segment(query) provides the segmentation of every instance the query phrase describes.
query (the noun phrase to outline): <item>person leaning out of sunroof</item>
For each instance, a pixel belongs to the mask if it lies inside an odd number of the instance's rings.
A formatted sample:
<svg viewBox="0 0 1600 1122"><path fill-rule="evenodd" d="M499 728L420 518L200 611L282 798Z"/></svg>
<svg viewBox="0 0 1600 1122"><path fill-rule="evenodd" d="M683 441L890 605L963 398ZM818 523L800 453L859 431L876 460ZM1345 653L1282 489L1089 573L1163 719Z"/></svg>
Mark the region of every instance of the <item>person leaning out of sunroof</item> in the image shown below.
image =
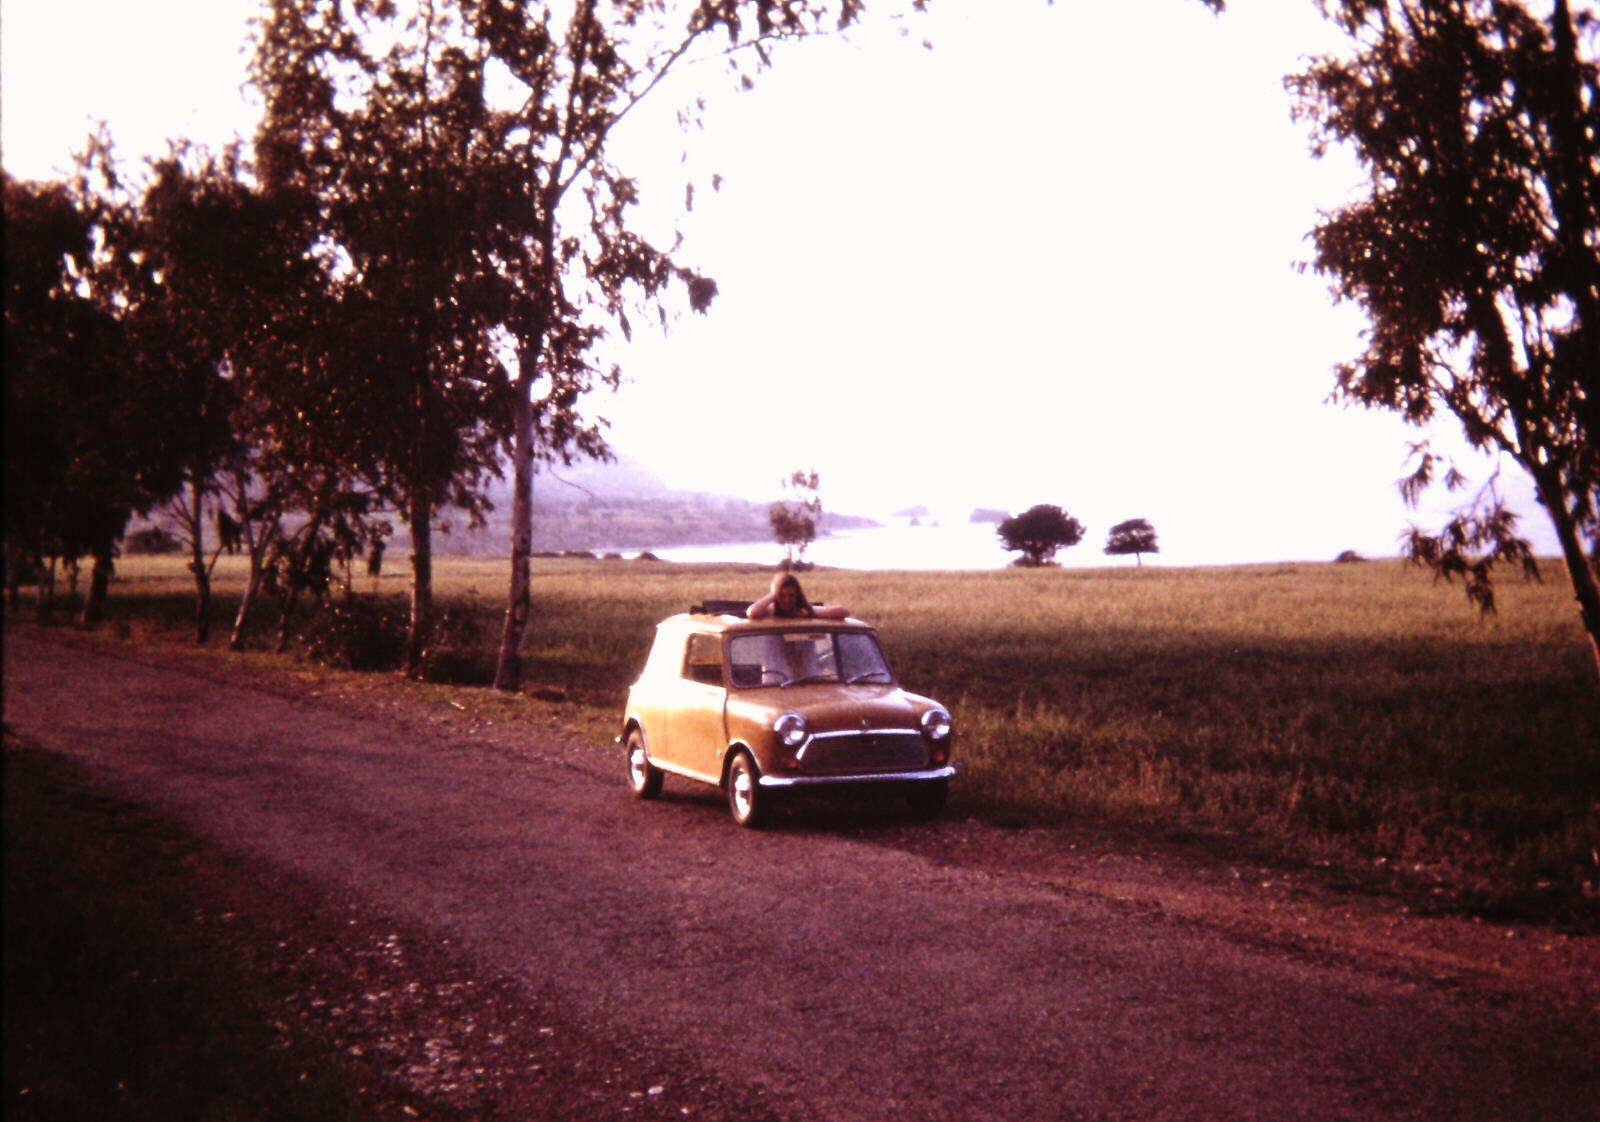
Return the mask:
<svg viewBox="0 0 1600 1122"><path fill-rule="evenodd" d="M752 603L747 611L747 617L751 619L778 618L812 619L844 619L849 615L848 608L836 605L812 605L806 598L796 577L790 572L780 572L774 575L770 593Z"/></svg>

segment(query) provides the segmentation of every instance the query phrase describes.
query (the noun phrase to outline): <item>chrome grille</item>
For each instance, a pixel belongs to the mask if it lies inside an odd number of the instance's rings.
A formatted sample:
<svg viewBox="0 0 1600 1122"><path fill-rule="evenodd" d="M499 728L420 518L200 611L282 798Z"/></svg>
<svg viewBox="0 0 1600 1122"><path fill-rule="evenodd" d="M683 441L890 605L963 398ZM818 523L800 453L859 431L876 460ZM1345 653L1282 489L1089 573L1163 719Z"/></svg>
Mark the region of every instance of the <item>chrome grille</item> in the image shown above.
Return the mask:
<svg viewBox="0 0 1600 1122"><path fill-rule="evenodd" d="M921 734L914 732L819 734L801 752L801 769L807 773L863 773L922 769L928 764L928 753Z"/></svg>

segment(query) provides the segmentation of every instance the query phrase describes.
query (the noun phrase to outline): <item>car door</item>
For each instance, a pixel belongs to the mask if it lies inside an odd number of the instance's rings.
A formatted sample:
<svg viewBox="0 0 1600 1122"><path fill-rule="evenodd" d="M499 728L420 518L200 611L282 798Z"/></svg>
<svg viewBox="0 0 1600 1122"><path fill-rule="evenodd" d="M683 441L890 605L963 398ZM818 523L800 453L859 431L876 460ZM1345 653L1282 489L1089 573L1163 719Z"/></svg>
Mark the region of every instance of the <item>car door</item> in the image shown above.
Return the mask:
<svg viewBox="0 0 1600 1122"><path fill-rule="evenodd" d="M680 676L675 684L667 719L668 740L672 757L669 763L710 782L719 781L721 757L726 744L725 708L727 693L724 677L722 635L710 632L694 632L688 636Z"/></svg>

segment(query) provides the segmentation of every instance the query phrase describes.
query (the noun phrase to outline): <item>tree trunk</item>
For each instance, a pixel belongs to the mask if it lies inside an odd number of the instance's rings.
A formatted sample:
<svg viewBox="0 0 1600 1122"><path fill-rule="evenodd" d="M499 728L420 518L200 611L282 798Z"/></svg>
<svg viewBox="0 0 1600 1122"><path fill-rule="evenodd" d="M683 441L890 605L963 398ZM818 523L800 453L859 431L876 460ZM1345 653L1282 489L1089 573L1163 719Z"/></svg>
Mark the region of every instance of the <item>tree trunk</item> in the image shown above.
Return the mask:
<svg viewBox="0 0 1600 1122"><path fill-rule="evenodd" d="M36 614L40 622L49 622L53 611L55 594L55 582L57 559L53 554L49 559L48 565L41 565L38 580L38 591L36 599Z"/></svg>
<svg viewBox="0 0 1600 1122"><path fill-rule="evenodd" d="M1597 580L1595 568L1585 554L1573 520L1562 501L1559 481L1549 469L1542 469L1535 473L1535 481L1541 502L1549 516L1562 549L1563 558L1578 607L1580 621L1587 634L1595 664L1597 679L1600 679L1600 584Z"/></svg>
<svg viewBox="0 0 1600 1122"><path fill-rule="evenodd" d="M1600 590L1593 570L1577 542L1576 535L1569 531L1562 540L1564 558L1579 607L1580 619L1587 633L1595 665L1597 680L1600 680Z"/></svg>
<svg viewBox="0 0 1600 1122"><path fill-rule="evenodd" d="M513 409L513 448L514 488L512 504L511 565L507 607L494 681L495 689L515 692L521 685L521 652L531 611L532 504L533 469L532 375L518 374ZM524 372L533 369L530 363L522 365Z"/></svg>
<svg viewBox="0 0 1600 1122"><path fill-rule="evenodd" d="M70 615L75 609L77 604L78 588L80 573L80 566L77 558L68 559L64 565L67 576L67 610Z"/></svg>
<svg viewBox="0 0 1600 1122"><path fill-rule="evenodd" d="M278 631L278 635L275 652L280 655L286 653L288 648L292 613L297 603L299 592L298 588L291 587L284 596Z"/></svg>
<svg viewBox="0 0 1600 1122"><path fill-rule="evenodd" d="M22 555L12 542L8 541L3 544L6 569L6 594L9 611L13 614L20 613L20 586L22 575Z"/></svg>
<svg viewBox="0 0 1600 1122"><path fill-rule="evenodd" d="M241 522L249 558L249 570L245 587L235 617L229 643L230 651L241 652L245 649L244 632L248 617L258 596L264 573L264 565L267 557L278 536L275 523L260 532L262 537L257 541L257 530L247 519Z"/></svg>
<svg viewBox="0 0 1600 1122"><path fill-rule="evenodd" d="M229 650L237 652L244 651L244 630L248 616L256 598L261 580L261 572L260 561L256 551L252 548L250 560L250 568L245 587L238 606L229 640Z"/></svg>
<svg viewBox="0 0 1600 1122"><path fill-rule="evenodd" d="M413 575L407 648L402 673L409 677L419 677L432 625L431 502L425 497L413 497L410 526L413 547L411 557Z"/></svg>
<svg viewBox="0 0 1600 1122"><path fill-rule="evenodd" d="M93 565L89 588L80 617L80 623L85 626L97 625L104 620L105 607L113 565L112 546L109 542L95 548L93 556Z"/></svg>
<svg viewBox="0 0 1600 1122"><path fill-rule="evenodd" d="M1579 319L1577 334L1582 346L1579 370L1586 370L1586 420L1592 440L1600 417L1600 323L1600 266L1592 249L1585 244L1585 232L1591 229L1592 212L1585 208L1597 176L1592 162L1584 158L1585 117L1576 33L1567 0L1556 0L1552 16L1557 95L1552 130L1556 143L1560 185L1553 198L1565 255L1578 280L1571 288ZM1559 498L1559 490L1546 497L1585 628L1595 655L1597 675L1600 675L1600 590L1597 586L1596 565L1584 556L1575 526L1564 505L1551 507L1550 498ZM1547 490L1540 480L1541 494Z"/></svg>
<svg viewBox="0 0 1600 1122"><path fill-rule="evenodd" d="M280 536L281 526L276 515L265 516L259 511L253 514L249 493L249 482L245 473L235 470L233 482L234 490L231 500L237 515L235 533L247 552L249 563L246 585L236 612L229 642L230 651L240 652L245 649L244 631L265 575L265 564Z"/></svg>
<svg viewBox="0 0 1600 1122"><path fill-rule="evenodd" d="M196 607L196 644L205 644L209 637L210 590L210 574L205 563L203 535L203 490L197 486L191 486L191 504L189 513L191 548L190 569L195 579Z"/></svg>
<svg viewBox="0 0 1600 1122"><path fill-rule="evenodd" d="M29 556L15 541L8 539L3 542L3 547L6 572L6 593L10 611L14 614L20 613L20 586L24 577L25 557Z"/></svg>

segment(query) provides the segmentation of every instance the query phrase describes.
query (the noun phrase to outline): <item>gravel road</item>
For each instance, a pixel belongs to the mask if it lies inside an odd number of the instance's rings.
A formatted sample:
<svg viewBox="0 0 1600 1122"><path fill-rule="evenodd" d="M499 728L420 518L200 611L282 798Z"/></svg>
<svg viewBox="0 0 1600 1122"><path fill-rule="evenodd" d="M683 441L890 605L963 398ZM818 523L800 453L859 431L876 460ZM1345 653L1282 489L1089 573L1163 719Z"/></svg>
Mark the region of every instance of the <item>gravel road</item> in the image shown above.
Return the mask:
<svg viewBox="0 0 1600 1122"><path fill-rule="evenodd" d="M1069 846L1058 835L1018 834L957 820L918 826L889 812L800 810L763 833L736 830L715 794L670 781L660 802L639 804L626 794L619 754L468 716L427 691L355 691L234 674L221 662L140 654L18 627L5 635L5 723L84 768L108 789L184 824L218 846L349 896L433 938L488 977L505 978L619 1048L660 1048L691 1068L683 1077L756 1092L781 1116L798 1119L1544 1119L1593 1118L1600 1098L1600 971L1595 940L1420 917L1227 868L1205 875Z"/></svg>

